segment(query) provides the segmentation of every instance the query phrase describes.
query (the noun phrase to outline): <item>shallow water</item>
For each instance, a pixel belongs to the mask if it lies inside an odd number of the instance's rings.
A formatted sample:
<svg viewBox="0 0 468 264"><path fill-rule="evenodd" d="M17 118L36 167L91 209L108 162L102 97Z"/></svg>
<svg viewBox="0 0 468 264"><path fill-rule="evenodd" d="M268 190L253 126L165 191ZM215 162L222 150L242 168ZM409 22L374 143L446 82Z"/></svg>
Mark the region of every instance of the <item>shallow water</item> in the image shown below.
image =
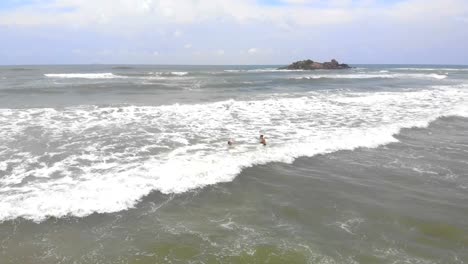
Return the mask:
<svg viewBox="0 0 468 264"><path fill-rule="evenodd" d="M468 168L467 69L460 67L431 67L365 66L342 72L280 72L262 67L167 67L133 66L129 68L102 66L57 67L33 67L29 70L1 69L0 75L0 117L1 130L0 165L0 259L7 263L420 263L467 263L468 229ZM266 133L268 145L264 147L257 144L258 133ZM234 147L227 148L226 141L234 137Z"/></svg>

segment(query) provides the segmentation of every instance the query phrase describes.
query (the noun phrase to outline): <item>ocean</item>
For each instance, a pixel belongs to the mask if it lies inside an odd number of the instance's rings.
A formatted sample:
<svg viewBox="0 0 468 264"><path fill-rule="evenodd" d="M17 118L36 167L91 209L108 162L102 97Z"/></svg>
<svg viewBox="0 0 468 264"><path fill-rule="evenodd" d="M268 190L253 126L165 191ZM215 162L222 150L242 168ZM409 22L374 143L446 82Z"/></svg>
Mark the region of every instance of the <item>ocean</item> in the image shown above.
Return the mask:
<svg viewBox="0 0 468 264"><path fill-rule="evenodd" d="M59 263L417 263L468 263L468 66L435 65L354 65L351 70L279 71L276 66L246 66L59 65L53 66L0 66L0 263L42 264ZM267 146L259 144L259 135L265 135Z"/></svg>

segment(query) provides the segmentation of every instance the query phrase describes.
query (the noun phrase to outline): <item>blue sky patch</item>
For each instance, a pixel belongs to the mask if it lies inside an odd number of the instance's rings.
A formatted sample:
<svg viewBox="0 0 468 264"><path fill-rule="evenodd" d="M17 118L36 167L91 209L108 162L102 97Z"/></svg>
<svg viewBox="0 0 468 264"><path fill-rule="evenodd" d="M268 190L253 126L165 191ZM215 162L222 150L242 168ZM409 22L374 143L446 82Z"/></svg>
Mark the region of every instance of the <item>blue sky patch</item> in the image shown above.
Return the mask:
<svg viewBox="0 0 468 264"><path fill-rule="evenodd" d="M39 2L36 0L1 0L0 3L0 10L4 10L15 9L20 7L25 6Z"/></svg>

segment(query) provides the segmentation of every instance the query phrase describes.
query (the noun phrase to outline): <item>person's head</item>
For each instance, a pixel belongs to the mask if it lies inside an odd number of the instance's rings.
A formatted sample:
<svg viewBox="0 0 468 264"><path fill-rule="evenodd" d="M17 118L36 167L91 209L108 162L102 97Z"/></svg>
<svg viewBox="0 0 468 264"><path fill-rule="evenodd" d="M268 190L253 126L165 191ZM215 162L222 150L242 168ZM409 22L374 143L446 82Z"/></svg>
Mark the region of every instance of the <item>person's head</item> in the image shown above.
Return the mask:
<svg viewBox="0 0 468 264"><path fill-rule="evenodd" d="M232 140L228 140L228 145L232 145L233 144Z"/></svg>
<svg viewBox="0 0 468 264"><path fill-rule="evenodd" d="M263 138L265 136L261 135L260 134L260 138Z"/></svg>

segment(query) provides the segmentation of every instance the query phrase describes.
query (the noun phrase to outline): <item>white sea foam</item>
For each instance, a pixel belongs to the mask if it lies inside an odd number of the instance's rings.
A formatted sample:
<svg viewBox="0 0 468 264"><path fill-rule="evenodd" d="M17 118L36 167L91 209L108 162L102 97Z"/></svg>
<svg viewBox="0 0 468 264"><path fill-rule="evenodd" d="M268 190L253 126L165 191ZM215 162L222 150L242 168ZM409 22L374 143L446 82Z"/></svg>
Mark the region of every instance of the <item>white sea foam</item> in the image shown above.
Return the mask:
<svg viewBox="0 0 468 264"><path fill-rule="evenodd" d="M0 167L5 173L0 179L0 221L20 217L40 221L49 216L62 217L67 215L85 216L95 212L102 213L124 210L134 206L142 197L155 190L165 193L178 193L216 183L231 181L244 168L273 161L292 162L296 157L307 156L360 147L373 147L397 141L393 136L403 127L424 126L439 116L451 114L465 114L468 97L467 89L449 87L407 92L384 92L362 93L350 92L328 93L310 93L297 96L274 95L267 99L247 101L227 101L205 104L183 105L102 107L87 106L58 109L43 108L37 109L0 109ZM259 133L266 134L268 144L265 148L256 142ZM236 142L233 148L227 148L226 141L232 137Z"/></svg>
<svg viewBox="0 0 468 264"><path fill-rule="evenodd" d="M49 74L45 74L43 75L49 78L61 78L68 79L66 78L75 79L109 79L124 78L128 78L125 76L114 75L113 73L64 73L58 74L53 73Z"/></svg>
<svg viewBox="0 0 468 264"><path fill-rule="evenodd" d="M468 68L420 68L415 67L411 68L391 68L391 70L396 70L413 71L468 71Z"/></svg>
<svg viewBox="0 0 468 264"><path fill-rule="evenodd" d="M147 76L134 76L118 75L111 73L63 73L57 74L53 73L49 74L44 74L44 76L48 78L67 79L126 79L130 78L134 79L153 80L162 80L166 79L171 76L185 76L189 74L188 72L149 72Z"/></svg>
<svg viewBox="0 0 468 264"><path fill-rule="evenodd" d="M241 72L254 73L265 73L284 72L302 72L305 70L299 70L301 69L295 70L286 69L268 68L261 68L259 69L241 70L235 70L237 69L231 70L224 70L224 72L237 73Z"/></svg>
<svg viewBox="0 0 468 264"><path fill-rule="evenodd" d="M159 76L172 76L170 75L177 76L185 76L189 74L189 72L176 71L174 72L149 72L150 75Z"/></svg>
<svg viewBox="0 0 468 264"><path fill-rule="evenodd" d="M362 73L356 74L318 74L307 76L294 77L291 79L372 79L376 78L385 79L406 79L410 78L419 79L436 79L441 80L447 78L447 75L441 74L434 74L436 73L428 74L416 74L418 73L410 74L388 73L384 73L374 74L370 73L366 74Z"/></svg>
<svg viewBox="0 0 468 264"><path fill-rule="evenodd" d="M339 221L335 223L338 227L350 234L353 235L355 235L356 234L354 230L358 228L360 224L364 223L364 219L360 218L351 218L353 219L349 219L343 222L339 222Z"/></svg>
<svg viewBox="0 0 468 264"><path fill-rule="evenodd" d="M248 72L302 72L305 70L299 69L285 69L269 68L265 68L263 69L256 69L248 70Z"/></svg>
<svg viewBox="0 0 468 264"><path fill-rule="evenodd" d="M179 76L183 76L188 75L188 72L172 72L169 74Z"/></svg>

